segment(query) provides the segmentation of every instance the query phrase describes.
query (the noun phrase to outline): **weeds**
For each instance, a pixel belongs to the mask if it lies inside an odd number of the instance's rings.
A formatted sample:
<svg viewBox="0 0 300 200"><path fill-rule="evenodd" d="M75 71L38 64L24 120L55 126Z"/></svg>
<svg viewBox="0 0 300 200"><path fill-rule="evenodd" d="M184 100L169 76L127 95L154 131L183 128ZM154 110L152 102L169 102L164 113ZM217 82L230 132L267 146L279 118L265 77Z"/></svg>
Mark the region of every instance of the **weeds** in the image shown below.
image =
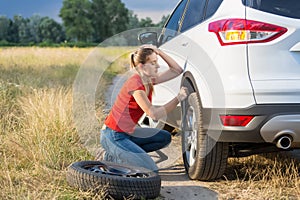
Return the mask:
<svg viewBox="0 0 300 200"><path fill-rule="evenodd" d="M269 154L267 155L258 155L242 158L233 158L229 159L229 164L223 181L216 182L214 186L220 195L220 199L244 199L255 200L259 199L263 200L268 199L300 199L300 186L299 173L300 165L294 160L285 156L284 158L279 154Z"/></svg>
<svg viewBox="0 0 300 200"><path fill-rule="evenodd" d="M0 137L1 144L0 149L0 199L101 199L102 194L95 194L91 192L87 192L79 191L68 186L65 179L66 169L70 163L80 160L88 160L93 159L92 155L86 150L81 142L77 131L73 123L72 114L72 85L77 72L84 60L93 49L63 48L10 48L1 50L0 57ZM115 51L110 48L109 53ZM99 92L103 93L100 86ZM101 110L101 104L97 108ZM112 72L108 69L108 74Z"/></svg>

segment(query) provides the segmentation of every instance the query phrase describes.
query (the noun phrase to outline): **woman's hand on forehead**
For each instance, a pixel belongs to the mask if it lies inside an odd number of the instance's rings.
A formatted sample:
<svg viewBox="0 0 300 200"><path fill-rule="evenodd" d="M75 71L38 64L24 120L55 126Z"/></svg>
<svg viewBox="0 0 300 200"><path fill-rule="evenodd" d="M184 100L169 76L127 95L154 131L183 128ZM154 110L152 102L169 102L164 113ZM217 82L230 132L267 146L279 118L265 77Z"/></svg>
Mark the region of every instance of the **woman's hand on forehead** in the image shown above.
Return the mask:
<svg viewBox="0 0 300 200"><path fill-rule="evenodd" d="M151 49L157 54L159 54L157 46L150 44L145 44L147 45L142 45L141 48L147 48Z"/></svg>

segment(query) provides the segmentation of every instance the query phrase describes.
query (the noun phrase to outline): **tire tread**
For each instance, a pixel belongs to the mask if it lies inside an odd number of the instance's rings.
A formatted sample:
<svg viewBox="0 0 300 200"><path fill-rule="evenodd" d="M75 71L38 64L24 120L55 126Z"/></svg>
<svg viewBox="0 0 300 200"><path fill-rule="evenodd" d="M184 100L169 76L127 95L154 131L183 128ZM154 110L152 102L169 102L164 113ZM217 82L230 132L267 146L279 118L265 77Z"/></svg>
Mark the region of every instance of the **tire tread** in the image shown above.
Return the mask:
<svg viewBox="0 0 300 200"><path fill-rule="evenodd" d="M189 166L187 160L185 152L185 146L183 143L183 158L186 170L188 174L191 179L206 181L214 180L220 178L224 173L227 165L228 151L228 143L217 142L211 138L207 134L207 130L204 130L203 125L203 117L201 111L201 103L197 93L193 92L195 93L190 94L189 100L190 100L189 104L193 106L196 113L198 131L197 138L197 147L196 160L193 166ZM184 138L184 132L183 135Z"/></svg>
<svg viewBox="0 0 300 200"><path fill-rule="evenodd" d="M111 175L92 172L83 168L83 166L94 164L99 164L100 161L80 161L71 164L68 169L66 178L69 185L82 190L86 191L91 190L95 192L104 192L112 197L116 199L123 199L134 194L134 198L140 199L141 198L151 199L159 196L161 184L161 180L157 173L149 172L149 177L138 178L132 177L124 177ZM121 166L132 167L126 165L116 164ZM148 170L142 168L138 168L141 170L148 171ZM111 163L105 162L108 166ZM104 160L100 162L104 163Z"/></svg>

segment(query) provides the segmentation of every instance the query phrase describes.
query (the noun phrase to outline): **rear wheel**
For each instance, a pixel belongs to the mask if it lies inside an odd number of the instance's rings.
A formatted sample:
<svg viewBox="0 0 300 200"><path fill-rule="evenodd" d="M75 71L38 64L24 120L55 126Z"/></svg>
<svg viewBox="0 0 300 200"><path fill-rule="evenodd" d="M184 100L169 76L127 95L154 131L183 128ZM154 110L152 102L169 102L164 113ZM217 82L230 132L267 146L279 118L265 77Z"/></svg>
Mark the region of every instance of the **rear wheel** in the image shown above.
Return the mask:
<svg viewBox="0 0 300 200"><path fill-rule="evenodd" d="M213 180L221 177L225 171L227 162L228 154L228 143L217 142L213 139L207 135L207 131L203 128L203 118L201 110L201 104L198 96L196 92L190 94L188 99L182 103L182 145L183 159L186 171L191 179L203 180L204 181Z"/></svg>

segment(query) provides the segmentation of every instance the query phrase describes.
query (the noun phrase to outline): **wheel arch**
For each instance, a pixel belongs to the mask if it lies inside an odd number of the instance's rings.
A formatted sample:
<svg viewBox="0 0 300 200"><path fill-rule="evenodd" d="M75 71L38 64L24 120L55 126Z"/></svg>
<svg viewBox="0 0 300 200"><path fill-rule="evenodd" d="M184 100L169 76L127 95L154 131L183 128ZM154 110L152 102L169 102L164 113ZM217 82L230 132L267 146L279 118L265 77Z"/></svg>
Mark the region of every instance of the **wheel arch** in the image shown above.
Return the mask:
<svg viewBox="0 0 300 200"><path fill-rule="evenodd" d="M199 98L201 103L201 108L202 106L202 102L203 102L201 97L203 97L203 95L201 95L201 93L199 89L198 90L199 81L197 82L192 73L188 71L184 73L181 81L181 86L183 86L186 84L183 82L187 81L190 84L191 88L188 88L189 90L190 95L191 93L196 92ZM201 86L200 88L202 89Z"/></svg>
<svg viewBox="0 0 300 200"><path fill-rule="evenodd" d="M198 90L195 79L194 78L194 77L191 72L185 72L182 77L181 82L181 86L183 86L184 82L184 81L188 81L191 85L194 91L194 92L198 92Z"/></svg>

